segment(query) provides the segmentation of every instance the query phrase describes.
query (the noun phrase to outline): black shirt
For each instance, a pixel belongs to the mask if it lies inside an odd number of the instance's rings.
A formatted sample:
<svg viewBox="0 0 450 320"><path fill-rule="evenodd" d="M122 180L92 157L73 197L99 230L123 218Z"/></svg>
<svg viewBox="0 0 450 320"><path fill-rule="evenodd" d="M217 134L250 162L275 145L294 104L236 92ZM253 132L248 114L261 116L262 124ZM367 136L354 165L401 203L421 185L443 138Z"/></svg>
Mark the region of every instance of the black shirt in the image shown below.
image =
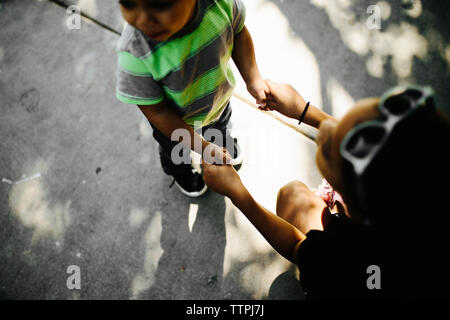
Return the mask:
<svg viewBox="0 0 450 320"><path fill-rule="evenodd" d="M308 299L397 299L420 298L449 298L448 280L449 264L447 260L448 246L438 239L435 235L418 237L416 232L399 233L391 235L371 227L356 223L342 215L333 215L330 222L323 231L313 230L307 233L307 237L299 247L298 258L298 264L302 286Z"/></svg>

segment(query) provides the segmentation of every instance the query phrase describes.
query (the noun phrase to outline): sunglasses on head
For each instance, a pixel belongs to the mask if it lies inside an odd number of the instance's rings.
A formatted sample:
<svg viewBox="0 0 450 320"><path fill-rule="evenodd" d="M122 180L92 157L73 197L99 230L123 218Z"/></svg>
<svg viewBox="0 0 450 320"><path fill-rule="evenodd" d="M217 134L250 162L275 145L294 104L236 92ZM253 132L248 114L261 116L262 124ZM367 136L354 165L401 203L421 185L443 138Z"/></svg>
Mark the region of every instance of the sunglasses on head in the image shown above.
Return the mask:
<svg viewBox="0 0 450 320"><path fill-rule="evenodd" d="M429 87L411 86L404 86L396 87L388 91L381 97L378 108L383 116L382 119L367 121L359 124L350 130L344 138L340 146L340 153L344 161L351 166L355 180L354 187L363 208L367 208L367 203L365 198L363 181L365 172L375 158L380 152L386 144L391 134L398 124L405 121L412 116L420 112L431 112L435 110L434 91Z"/></svg>
<svg viewBox="0 0 450 320"><path fill-rule="evenodd" d="M340 146L340 152L342 157L352 164L355 174L362 175L371 162L383 147L394 129L398 124L417 112L435 109L434 94L433 90L429 87L409 86L402 86L387 91L381 98L378 107L383 116L383 119L369 121L358 124L345 136Z"/></svg>

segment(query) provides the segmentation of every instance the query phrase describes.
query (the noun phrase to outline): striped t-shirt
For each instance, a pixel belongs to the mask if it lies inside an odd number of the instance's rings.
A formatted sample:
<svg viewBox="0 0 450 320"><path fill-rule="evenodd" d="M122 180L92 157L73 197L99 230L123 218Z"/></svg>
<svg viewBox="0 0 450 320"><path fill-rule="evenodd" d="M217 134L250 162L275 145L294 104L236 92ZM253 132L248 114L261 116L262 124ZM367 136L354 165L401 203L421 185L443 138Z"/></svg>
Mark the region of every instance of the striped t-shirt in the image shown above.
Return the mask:
<svg viewBox="0 0 450 320"><path fill-rule="evenodd" d="M118 61L116 97L121 101L128 104L147 105L153 105L163 101L178 114L182 117L185 122L192 126L200 121L202 126L212 124L218 119L228 103L235 85L235 80L228 62L231 57L235 35L241 31L244 25L245 15L245 8L241 0L197 0L197 9L194 17L185 27L165 41L156 41L152 40L142 32L127 23L117 45Z"/></svg>

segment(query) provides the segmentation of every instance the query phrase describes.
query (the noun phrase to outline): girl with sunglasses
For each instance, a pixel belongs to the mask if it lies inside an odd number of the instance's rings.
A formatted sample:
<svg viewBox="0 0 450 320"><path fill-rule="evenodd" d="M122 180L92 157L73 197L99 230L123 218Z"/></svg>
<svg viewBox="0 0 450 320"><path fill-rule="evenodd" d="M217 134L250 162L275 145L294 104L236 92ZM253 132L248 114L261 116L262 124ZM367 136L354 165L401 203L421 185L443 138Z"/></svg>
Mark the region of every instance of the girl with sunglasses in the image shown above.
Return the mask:
<svg viewBox="0 0 450 320"><path fill-rule="evenodd" d="M243 184L232 166L203 164L203 178L210 188L230 198L234 204L280 254L299 267L301 283L308 299L363 299L449 298L450 277L447 276L450 265L448 261L450 214L446 200L449 195L450 165L449 149L450 123L447 117L436 109L432 88L414 86L398 87L388 91L380 98L361 99L340 121L328 116L318 123L310 122L318 108L310 106L292 86L266 81L271 93L267 100L265 110L274 110L318 128L316 163L323 176L342 198L333 208L300 181L294 181L283 187L278 193L276 215L270 212L256 202Z"/></svg>

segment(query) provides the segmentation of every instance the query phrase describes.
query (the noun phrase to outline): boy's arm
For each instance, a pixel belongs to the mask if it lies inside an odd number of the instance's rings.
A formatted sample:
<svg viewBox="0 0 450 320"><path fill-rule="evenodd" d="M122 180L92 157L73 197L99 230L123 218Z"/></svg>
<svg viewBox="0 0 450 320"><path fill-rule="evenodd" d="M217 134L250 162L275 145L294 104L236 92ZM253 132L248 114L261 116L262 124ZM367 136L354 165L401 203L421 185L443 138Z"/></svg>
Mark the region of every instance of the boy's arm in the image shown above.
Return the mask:
<svg viewBox="0 0 450 320"><path fill-rule="evenodd" d="M202 156L207 147L211 155L211 156L221 160L225 163L229 163L231 161L231 157L227 154L219 147L205 140L197 133L178 115L167 107L164 101L154 105L137 105L149 121L162 133L169 138L171 138L173 132L177 129L181 129L186 130L189 134L190 139L187 141L181 137L178 138L178 142L184 143L185 146L198 153L201 152ZM201 150L197 149L201 146Z"/></svg>
<svg viewBox="0 0 450 320"><path fill-rule="evenodd" d="M266 95L269 94L269 90L266 84L260 74L256 61L253 43L251 36L247 28L244 26L242 30L235 36L232 57L241 75L247 86L247 89L252 96L256 99L256 104L265 105Z"/></svg>

